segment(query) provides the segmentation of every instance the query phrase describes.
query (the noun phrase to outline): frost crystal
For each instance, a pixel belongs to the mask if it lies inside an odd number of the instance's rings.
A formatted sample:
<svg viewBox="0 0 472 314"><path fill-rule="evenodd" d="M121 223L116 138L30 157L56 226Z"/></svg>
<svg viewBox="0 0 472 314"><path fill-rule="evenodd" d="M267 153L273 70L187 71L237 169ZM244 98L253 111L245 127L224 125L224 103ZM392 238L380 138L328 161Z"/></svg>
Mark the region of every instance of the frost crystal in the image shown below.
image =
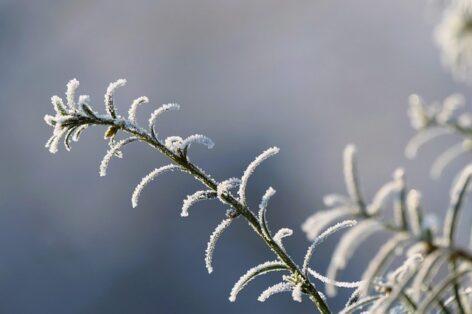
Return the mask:
<svg viewBox="0 0 472 314"><path fill-rule="evenodd" d="M264 291L262 292L258 298L258 301L263 302L264 302L270 297L275 294L285 292L291 291L293 286L293 284L285 282L281 282L279 283L274 285L268 288Z"/></svg>
<svg viewBox="0 0 472 314"><path fill-rule="evenodd" d="M350 197L357 205L361 205L362 201L357 174L356 163L356 147L352 144L346 146L343 157L344 172L345 182L348 194Z"/></svg>
<svg viewBox="0 0 472 314"><path fill-rule="evenodd" d="M258 156L254 161L249 164L241 178L241 182L238 193L241 202L244 204L246 203L246 188L248 181L249 177L253 174L254 171L263 161L279 152L279 148L275 147L271 147Z"/></svg>
<svg viewBox="0 0 472 314"><path fill-rule="evenodd" d="M113 98L113 96L117 88L122 87L127 83L126 79L118 79L117 81L110 83L105 94L104 99L106 112L112 117L116 116Z"/></svg>
<svg viewBox="0 0 472 314"><path fill-rule="evenodd" d="M329 207L338 206L345 206L349 204L350 202L350 200L346 197L342 195L336 194L328 194L323 197L323 203L326 204L324 205Z"/></svg>
<svg viewBox="0 0 472 314"><path fill-rule="evenodd" d="M340 222L330 227L317 237L309 247L306 253L303 263L302 272L306 272L308 267L309 262L312 256L314 248L321 243L328 237L332 234L342 229L354 226L358 223L354 220L345 220L347 221Z"/></svg>
<svg viewBox="0 0 472 314"><path fill-rule="evenodd" d="M49 148L50 153L54 154L57 153L58 149L59 141L60 143L61 138L68 130L64 128L65 129L60 129L59 131L55 131L54 134L47 143L45 148Z"/></svg>
<svg viewBox="0 0 472 314"><path fill-rule="evenodd" d="M302 302L302 283L299 283L293 288L292 293L292 299L297 302Z"/></svg>
<svg viewBox="0 0 472 314"><path fill-rule="evenodd" d="M278 261L269 261L258 265L250 269L242 276L240 278L233 287L231 291L229 299L231 302L235 302L236 298L239 293L247 284L258 276L266 273L272 271L280 271L286 269L286 266L282 262Z"/></svg>
<svg viewBox="0 0 472 314"><path fill-rule="evenodd" d="M205 262L208 273L211 274L213 271L212 263L213 255L216 244L217 241L225 229L229 226L233 219L234 218L226 218L218 225L210 236L210 237L205 253Z"/></svg>
<svg viewBox="0 0 472 314"><path fill-rule="evenodd" d="M328 268L327 277L335 281L337 271L346 267L348 261L361 243L373 233L382 229L382 225L374 220L366 220L361 222L355 227L344 234L334 252L330 264ZM336 291L335 286L327 284L327 291L328 295L335 295Z"/></svg>
<svg viewBox="0 0 472 314"><path fill-rule="evenodd" d="M419 264L423 262L423 258L421 254L416 254L407 258L402 265L388 275L387 278L389 284L394 285L403 281Z"/></svg>
<svg viewBox="0 0 472 314"><path fill-rule="evenodd" d="M338 287L347 288L356 288L360 286L364 282L360 281L346 282L332 280L326 277L321 274L310 268L308 268L308 272L315 278L319 280L324 283L333 285Z"/></svg>
<svg viewBox="0 0 472 314"><path fill-rule="evenodd" d="M69 108L69 109L73 110L76 108L75 99L76 90L78 89L79 85L80 84L78 80L74 78L75 79L70 80L67 84L66 94L67 104Z"/></svg>
<svg viewBox="0 0 472 314"><path fill-rule="evenodd" d="M154 111L151 115L149 119L149 128L152 129L154 125L155 122L160 115L167 111L174 110L178 110L180 109L180 105L173 103L169 103L171 104L167 104L163 105Z"/></svg>
<svg viewBox="0 0 472 314"><path fill-rule="evenodd" d="M307 239L313 241L321 232L321 231L331 224L334 221L353 213L353 210L347 207L339 207L333 209L317 212L309 217L302 225L302 230L306 233Z"/></svg>
<svg viewBox="0 0 472 314"><path fill-rule="evenodd" d="M448 67L457 79L470 82L472 70L472 6L469 1L454 1L444 13L442 21L435 30L435 38L438 45L442 52L442 58L444 65Z"/></svg>
<svg viewBox="0 0 472 314"><path fill-rule="evenodd" d="M240 184L240 179L238 178L230 178L228 179L223 181L217 185L217 195L221 202L226 203L227 203L223 196L229 193L230 190L236 187Z"/></svg>
<svg viewBox="0 0 472 314"><path fill-rule="evenodd" d="M105 155L102 160L99 169L99 173L101 177L106 176L107 168L111 159L123 146L136 140L138 139L135 137L131 137L120 141L110 148Z"/></svg>
<svg viewBox="0 0 472 314"><path fill-rule="evenodd" d="M165 139L165 145L167 149L168 149L175 154L180 154L183 140L181 137L177 136L170 136Z"/></svg>
<svg viewBox="0 0 472 314"><path fill-rule="evenodd" d="M377 214L384 205L388 197L394 193L400 190L403 186L403 169L397 169L394 174L394 180L385 184L385 185L381 187L375 195L372 202L369 206L367 210L369 214Z"/></svg>
<svg viewBox="0 0 472 314"><path fill-rule="evenodd" d="M268 238L270 237L270 231L265 217L269 200L276 192L272 187L269 187L263 196L259 205L258 219L260 224L262 225L262 230L264 235Z"/></svg>
<svg viewBox="0 0 472 314"><path fill-rule="evenodd" d="M205 200L216 197L216 193L212 190L208 190L204 191L198 191L191 195L188 195L186 199L183 202L182 210L181 213L181 217L186 217L190 214L188 212L191 206L200 201Z"/></svg>
<svg viewBox="0 0 472 314"><path fill-rule="evenodd" d="M51 101L53 105L55 111L57 115L66 115L67 113L67 109L63 102L63 101L59 96L55 95L51 97Z"/></svg>
<svg viewBox="0 0 472 314"><path fill-rule="evenodd" d="M148 97L144 96L142 96L134 100L128 112L128 118L132 123L136 123L136 115L137 107L140 105L147 103L149 103L149 101Z"/></svg>
<svg viewBox="0 0 472 314"><path fill-rule="evenodd" d="M189 146L194 143L200 144L205 146L209 149L212 149L214 146L214 142L209 138L203 135L199 134L195 134L188 137L184 140L183 141L181 145L181 149L184 150L188 149Z"/></svg>
<svg viewBox="0 0 472 314"><path fill-rule="evenodd" d="M78 104L79 108L83 105L85 104L89 104L90 102L90 96L88 95L80 95L78 100Z"/></svg>
<svg viewBox="0 0 472 314"><path fill-rule="evenodd" d="M436 121L441 124L444 124L450 121L454 114L459 108L463 107L465 103L465 99L463 95L459 94L453 94L444 99L443 104L440 110L437 114L436 117Z"/></svg>
<svg viewBox="0 0 472 314"><path fill-rule="evenodd" d="M284 248L282 241L283 238L290 236L293 234L293 230L288 228L281 228L281 229L277 231L278 232L274 235L273 239L280 247Z"/></svg>
<svg viewBox="0 0 472 314"><path fill-rule="evenodd" d="M425 144L430 141L442 135L450 134L449 130L441 128L427 128L429 129L422 130L414 136L411 139L407 144L405 150L405 156L410 159L415 158L419 149Z"/></svg>
<svg viewBox="0 0 472 314"><path fill-rule="evenodd" d="M164 172L168 171L172 171L179 168L178 166L171 164L158 168L157 168L151 172L141 180L141 181L136 187L132 195L132 207L134 208L138 206L138 201L141 193L145 186L155 179L158 175Z"/></svg>
<svg viewBox="0 0 472 314"><path fill-rule="evenodd" d="M469 165L464 168L460 174L458 179L451 189L450 196L450 207L447 212L444 225L443 234L446 240L450 242L452 239L457 217L459 211L464 197L470 181L472 174L472 165Z"/></svg>
<svg viewBox="0 0 472 314"><path fill-rule="evenodd" d="M362 283L359 289L359 295L362 297L367 296L369 288L376 276L380 275L382 268L386 267L388 263L392 260L394 255L399 247L404 242L410 237L405 233L399 233L391 238L385 243L381 247L375 257L371 260L364 273L361 278Z"/></svg>
<svg viewBox="0 0 472 314"><path fill-rule="evenodd" d="M471 150L470 144L470 140L466 140L462 142L452 146L437 157L431 169L431 178L438 179L442 175L443 171L447 165L449 165L452 161L460 156L464 153Z"/></svg>
<svg viewBox="0 0 472 314"><path fill-rule="evenodd" d="M421 234L421 219L419 210L420 210L419 206L420 208L421 193L416 190L410 190L407 196L407 206L408 214L410 225L412 231L415 236L420 236Z"/></svg>

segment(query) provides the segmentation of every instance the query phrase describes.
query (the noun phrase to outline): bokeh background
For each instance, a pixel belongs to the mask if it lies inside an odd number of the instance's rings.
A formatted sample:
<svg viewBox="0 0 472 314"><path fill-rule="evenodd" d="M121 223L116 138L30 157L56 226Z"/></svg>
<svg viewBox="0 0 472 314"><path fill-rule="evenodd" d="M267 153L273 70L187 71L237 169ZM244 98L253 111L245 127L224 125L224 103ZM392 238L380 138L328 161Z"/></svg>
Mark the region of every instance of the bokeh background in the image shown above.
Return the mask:
<svg viewBox="0 0 472 314"><path fill-rule="evenodd" d="M440 3L423 0L303 1L182 1L178 0L92 1L1 0L0 5L0 313L246 313L307 313L313 310L310 302L295 304L288 295L277 295L263 305L256 300L258 293L279 279L278 275L259 279L244 290L234 305L227 300L232 285L247 268L273 257L242 220L224 234L215 253L215 273L207 275L202 258L209 234L223 216L225 208L213 201L194 206L188 219L179 218L181 200L199 187L191 178L181 174L165 175L146 189L137 210L130 207L131 190L147 172L166 161L143 145L128 145L124 160L112 160L107 178L98 178L98 164L107 148L100 129L88 130L71 151L50 155L43 146L51 132L41 118L52 111L50 95L64 93L66 81L76 76L81 82L80 92L91 96L98 109L103 105L103 94L109 82L123 76L130 83L116 94L119 109L124 113L133 98L147 94L153 104L140 109L139 118L144 119L160 103L179 102L183 111L169 114L158 123L161 136L206 133L217 143L211 152L194 146L193 159L219 179L240 175L248 163L264 149L275 144L281 148L280 156L265 163L251 179L249 197L254 208L269 184L278 190L269 212L272 227L290 227L298 232L286 242L292 256L301 262L307 244L299 225L313 212L322 208L322 195L331 192L344 192L340 154L347 143L357 143L364 191L370 197L398 166L406 167L409 183L423 191L426 209L441 215L446 209L450 183L467 158L448 168L441 182L432 181L427 174L433 158L450 140L441 141L422 150L418 160L407 161L402 151L412 133L406 114L408 95L416 91L428 100L441 99L456 91L471 97L469 86L454 81L440 63L440 54L432 40L432 31L440 19ZM378 239L373 239L353 260L342 280L358 279L362 268L377 249ZM324 273L336 236L315 254L313 267ZM349 291L344 291L329 303L338 310ZM468 206L464 219L471 218Z"/></svg>

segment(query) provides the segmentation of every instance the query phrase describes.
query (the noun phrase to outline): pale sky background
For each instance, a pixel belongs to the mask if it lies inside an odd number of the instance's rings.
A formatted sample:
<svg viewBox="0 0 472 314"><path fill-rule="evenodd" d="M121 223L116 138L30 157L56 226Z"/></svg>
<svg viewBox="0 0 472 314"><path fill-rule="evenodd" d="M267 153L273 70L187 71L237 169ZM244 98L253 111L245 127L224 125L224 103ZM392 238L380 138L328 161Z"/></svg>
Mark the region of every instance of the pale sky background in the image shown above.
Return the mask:
<svg viewBox="0 0 472 314"><path fill-rule="evenodd" d="M186 221L179 216L182 199L199 188L192 178L177 174L163 176L144 191L139 208L131 209L130 194L143 175L166 161L143 145L129 145L123 160L112 160L107 178L98 178L98 165L106 149L101 130L89 130L68 154L64 149L52 157L43 146L52 131L42 122L43 115L53 111L48 99L54 94L63 95L67 81L74 77L81 81L80 93L90 94L97 108L103 108L103 94L109 82L123 76L130 83L116 94L119 108L124 113L133 98L146 94L153 104L141 109L138 117L144 121L156 104L179 102L183 111L169 114L159 122L162 136L206 133L217 143L211 152L195 147L193 159L218 179L241 175L246 165L266 147L278 145L282 153L262 166L251 180L249 194L253 208L269 185L278 191L268 214L273 227L291 227L297 233L285 242L292 256L301 264L307 244L299 226L309 214L322 208L322 195L332 192L344 192L340 155L346 143L357 143L364 191L370 197L398 166L406 167L409 184L423 191L426 209L443 214L447 205L449 185L467 157L447 169L442 182L431 181L427 173L434 157L452 141L441 141L422 150L417 161L405 160L402 150L412 133L406 114L408 96L415 91L429 100L439 100L457 91L471 97L469 86L454 81L440 63L440 55L431 37L440 16L440 3L426 0L300 1L178 1L92 1L0 0L0 159L0 312L5 313L250 313L304 313L312 310L311 302L293 303L289 294L276 296L263 304L256 301L258 293L281 278L277 275L257 280L243 291L234 305L227 299L233 283L250 267L273 257L242 220L222 236L215 253L215 272L209 277L204 267L203 255L208 237L225 212L224 206L210 202L194 207ZM378 240L372 241L341 276L343 280L359 279L360 270L377 249ZM324 273L336 238L331 239L315 254L313 267ZM337 310L349 292L329 302ZM471 221L470 206L463 220Z"/></svg>

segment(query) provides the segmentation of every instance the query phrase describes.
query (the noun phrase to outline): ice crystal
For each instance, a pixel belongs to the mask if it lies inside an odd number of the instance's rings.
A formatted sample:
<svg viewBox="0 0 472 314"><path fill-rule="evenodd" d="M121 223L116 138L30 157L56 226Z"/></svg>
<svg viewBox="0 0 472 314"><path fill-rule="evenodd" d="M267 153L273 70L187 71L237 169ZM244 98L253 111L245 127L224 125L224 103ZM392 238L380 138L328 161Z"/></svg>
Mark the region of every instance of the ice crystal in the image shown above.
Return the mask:
<svg viewBox="0 0 472 314"><path fill-rule="evenodd" d="M250 177L258 166L265 160L270 157L278 153L279 152L279 148L275 147L271 147L258 156L255 160L251 162L244 172L242 177L241 178L241 185L240 183L238 194L241 202L244 204L246 203L246 189L248 181Z"/></svg>
<svg viewBox="0 0 472 314"><path fill-rule="evenodd" d="M114 104L113 96L117 88L122 87L128 82L124 79L118 79L117 81L110 83L105 94L104 99L106 112L112 117L115 117L116 115Z"/></svg>
<svg viewBox="0 0 472 314"><path fill-rule="evenodd" d="M302 283L299 283L293 288L292 293L292 299L297 302L302 302Z"/></svg>
<svg viewBox="0 0 472 314"><path fill-rule="evenodd" d="M158 168L157 168L144 177L136 187L133 192L132 197L132 207L134 208L138 206L138 203L140 195L145 186L155 179L158 176L163 172L172 171L179 168L178 166L171 164Z"/></svg>
<svg viewBox="0 0 472 314"><path fill-rule="evenodd" d="M212 261L213 259L213 255L217 240L218 240L226 228L228 228L233 219L234 218L226 218L218 225L210 236L209 242L207 243L207 247L205 253L205 264L208 272L210 275L213 271Z"/></svg>
<svg viewBox="0 0 472 314"><path fill-rule="evenodd" d="M128 112L128 118L132 123L136 123L136 113L138 106L143 105L141 104L149 103L149 101L148 97L144 96L141 96L133 101Z"/></svg>
<svg viewBox="0 0 472 314"><path fill-rule="evenodd" d="M365 240L373 233L383 229L380 223L374 220L366 220L361 222L344 234L334 252L327 272L327 277L335 281L338 270L345 268L348 261L361 243ZM327 291L328 295L335 295L336 291L334 285L327 284Z"/></svg>
<svg viewBox="0 0 472 314"><path fill-rule="evenodd" d="M75 99L75 95L80 83L79 82L78 80L74 78L68 82L66 91L67 107L68 105L69 109L74 110L76 107Z"/></svg>
<svg viewBox="0 0 472 314"><path fill-rule="evenodd" d="M238 294L247 284L258 276L265 274L272 271L279 271L286 270L285 264L279 261L269 261L258 265L250 269L236 282L231 291L229 299L231 302L235 302Z"/></svg>
<svg viewBox="0 0 472 314"><path fill-rule="evenodd" d="M302 229L306 234L308 240L312 241L320 234L322 230L329 226L336 220L338 220L345 216L352 214L353 212L350 208L346 207L340 207L332 209L318 212L317 212L309 217L302 225Z"/></svg>
<svg viewBox="0 0 472 314"><path fill-rule="evenodd" d="M275 294L291 291L293 287L293 284L285 282L281 282L279 283L274 285L268 288L264 291L262 292L258 298L258 301L263 302L264 302L270 297Z"/></svg>
<svg viewBox="0 0 472 314"><path fill-rule="evenodd" d="M214 198L216 197L217 193L216 193L212 190L206 190L204 191L198 191L193 194L187 196L187 197L183 202L181 213L181 217L187 217L189 214L189 210L191 206L200 201L209 199Z"/></svg>
<svg viewBox="0 0 472 314"><path fill-rule="evenodd" d="M137 140L137 138L135 137L131 137L120 141L111 147L107 152L103 158L100 165L99 172L100 176L106 176L106 174L109 163L114 155L118 152L119 152L122 147L132 142Z"/></svg>
<svg viewBox="0 0 472 314"><path fill-rule="evenodd" d="M321 243L328 237L334 233L345 228L351 227L356 225L358 223L354 220L347 220L342 222L341 222L334 225L330 227L318 236L316 238L313 242L309 247L306 253L303 263L302 272L306 271L311 258L312 257L314 248Z"/></svg>
<svg viewBox="0 0 472 314"><path fill-rule="evenodd" d="M442 58L444 65L448 67L457 79L461 80L470 81L472 72L472 4L467 0L452 1L448 9L444 11L442 20L435 30L435 39L442 53Z"/></svg>
<svg viewBox="0 0 472 314"><path fill-rule="evenodd" d="M290 236L293 234L293 230L288 228L280 228L273 237L273 239L280 247L284 248L282 241L283 238Z"/></svg>

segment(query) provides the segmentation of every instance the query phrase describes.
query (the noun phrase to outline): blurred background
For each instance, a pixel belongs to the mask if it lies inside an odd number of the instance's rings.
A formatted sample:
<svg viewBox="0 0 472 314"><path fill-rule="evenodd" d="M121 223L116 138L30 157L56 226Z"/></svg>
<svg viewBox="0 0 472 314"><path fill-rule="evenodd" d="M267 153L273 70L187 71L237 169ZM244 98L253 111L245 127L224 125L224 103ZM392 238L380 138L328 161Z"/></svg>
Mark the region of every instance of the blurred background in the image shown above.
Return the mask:
<svg viewBox="0 0 472 314"><path fill-rule="evenodd" d="M243 221L233 225L222 237L215 252L214 274L207 275L202 256L210 233L223 216L226 209L216 202L199 203L185 220L179 217L182 199L200 187L188 176L179 174L165 175L145 189L139 207L132 210L129 196L141 177L166 160L143 145L132 144L125 149L125 158L111 160L108 177L98 177L98 165L107 148L100 129L88 129L69 154L62 149L54 156L43 147L52 130L42 121L45 113L52 113L51 95L63 95L67 81L75 77L81 81L80 94L90 94L97 109L103 107L103 95L109 82L124 76L129 84L117 92L116 104L125 113L132 99L146 94L153 104L140 108L139 118L144 120L157 105L174 101L183 105L180 113L170 113L158 122L161 136L206 133L217 143L212 151L194 146L193 159L217 179L240 175L251 160L264 149L277 144L282 152L259 168L250 181L250 204L255 207L268 185L278 190L268 213L272 227L290 227L297 232L285 242L293 258L301 262L308 243L299 227L310 214L323 208L323 194L344 191L341 162L343 146L352 142L358 145L362 186L369 198L399 165L405 167L409 183L423 192L427 210L443 215L446 209L450 184L467 159L449 166L440 183L429 178L429 168L436 154L450 142L446 139L424 148L416 161L405 160L403 150L412 132L406 113L408 96L415 91L429 100L440 100L457 91L470 98L470 87L454 80L441 64L439 52L431 36L440 18L440 4L425 0L303 1L182 1L178 0L92 1L0 0L0 259L0 313L290 313L312 312L311 302L294 303L288 294L275 296L263 304L255 299L264 288L279 281L279 275L263 277L245 288L234 305L227 300L232 284L250 267L274 257ZM365 264L376 251L379 240L373 239L353 260L341 280L358 280ZM314 258L313 267L324 274L337 237L333 237ZM333 309L339 309L350 291L342 291L336 299L329 300ZM465 210L464 219L471 220L470 207Z"/></svg>

